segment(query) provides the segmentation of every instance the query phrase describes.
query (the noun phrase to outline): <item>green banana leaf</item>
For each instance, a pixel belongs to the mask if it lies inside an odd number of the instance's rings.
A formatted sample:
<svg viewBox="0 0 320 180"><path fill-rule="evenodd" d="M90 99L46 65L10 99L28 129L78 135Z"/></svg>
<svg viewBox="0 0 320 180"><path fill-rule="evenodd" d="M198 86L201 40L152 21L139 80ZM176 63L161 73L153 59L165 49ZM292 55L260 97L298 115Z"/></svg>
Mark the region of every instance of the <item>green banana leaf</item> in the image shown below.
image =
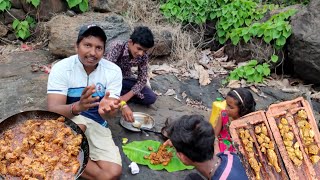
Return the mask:
<svg viewBox="0 0 320 180"><path fill-rule="evenodd" d="M188 166L184 165L176 155L176 151L172 148L168 148L168 151L170 151L174 154L171 160L167 166L163 166L162 164L154 165L151 164L149 159L144 159L144 155L148 155L152 152L157 152L158 149L161 144L160 142L152 140L146 140L144 141L134 141L125 145L122 146L124 154L132 161L142 165L148 165L149 168L153 170L160 170L165 169L169 172L173 172L187 169L191 169L195 168L192 166ZM148 147L152 147L153 149L152 151L148 151Z"/></svg>

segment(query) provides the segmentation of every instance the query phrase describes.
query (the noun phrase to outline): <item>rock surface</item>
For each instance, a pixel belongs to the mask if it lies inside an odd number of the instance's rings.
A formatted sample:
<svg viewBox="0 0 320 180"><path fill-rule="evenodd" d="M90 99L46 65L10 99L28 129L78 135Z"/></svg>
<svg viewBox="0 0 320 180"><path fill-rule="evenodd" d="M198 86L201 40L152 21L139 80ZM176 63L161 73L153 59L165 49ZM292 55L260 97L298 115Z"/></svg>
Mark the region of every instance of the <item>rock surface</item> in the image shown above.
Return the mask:
<svg viewBox="0 0 320 180"><path fill-rule="evenodd" d="M7 27L5 25L1 24L0 25L0 37L2 37L6 36L6 35L8 31Z"/></svg>
<svg viewBox="0 0 320 180"><path fill-rule="evenodd" d="M94 0L90 1L90 3L91 7L96 11L101 12L114 12L118 13L125 12L127 11L130 4L129 5L129 1L125 0Z"/></svg>
<svg viewBox="0 0 320 180"><path fill-rule="evenodd" d="M100 14L102 13L85 13L85 14L72 17L67 16L63 15L58 15L48 22L48 26L50 30L49 37L49 49L52 54L58 56L62 57L66 57L71 55L75 53L74 47L80 27L84 24L90 24L94 23L102 27L107 35L107 45L111 43L114 40L126 40L130 37L131 31L129 25L125 22L121 16L116 15L112 13ZM171 54L172 40L172 36L170 32L166 30L154 30L155 41L155 45L152 51L152 55L157 56L162 56Z"/></svg>
<svg viewBox="0 0 320 180"><path fill-rule="evenodd" d="M311 0L310 4L305 8L300 11L295 15L291 19L292 30L292 34L289 40L288 48L289 56L293 64L294 68L294 73L298 75L302 79L309 83L316 84L320 84L319 74L320 72L320 31L319 33L320 25L320 1L316 0Z"/></svg>

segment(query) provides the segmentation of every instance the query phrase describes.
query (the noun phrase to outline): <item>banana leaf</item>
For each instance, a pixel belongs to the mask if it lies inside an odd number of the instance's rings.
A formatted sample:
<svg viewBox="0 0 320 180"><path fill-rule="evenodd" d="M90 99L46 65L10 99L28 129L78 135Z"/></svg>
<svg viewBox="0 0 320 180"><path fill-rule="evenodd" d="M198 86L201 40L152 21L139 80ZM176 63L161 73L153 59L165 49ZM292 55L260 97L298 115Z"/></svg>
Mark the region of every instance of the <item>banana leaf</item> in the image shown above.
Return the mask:
<svg viewBox="0 0 320 180"><path fill-rule="evenodd" d="M164 169L168 171L168 172L172 172L189 169L193 169L195 167L191 166L188 166L184 165L176 155L176 152L174 148L166 148L173 153L173 156L171 160L167 166L163 166L162 164L155 165L151 164L149 159L144 159L145 154L146 155L150 155L151 152L157 152L159 147L161 144L160 142L151 140L147 140L143 141L134 141L125 145L122 146L124 154L132 161L142 165L147 165L150 169L155 170L162 170ZM148 151L148 147L152 147L153 149L152 151Z"/></svg>

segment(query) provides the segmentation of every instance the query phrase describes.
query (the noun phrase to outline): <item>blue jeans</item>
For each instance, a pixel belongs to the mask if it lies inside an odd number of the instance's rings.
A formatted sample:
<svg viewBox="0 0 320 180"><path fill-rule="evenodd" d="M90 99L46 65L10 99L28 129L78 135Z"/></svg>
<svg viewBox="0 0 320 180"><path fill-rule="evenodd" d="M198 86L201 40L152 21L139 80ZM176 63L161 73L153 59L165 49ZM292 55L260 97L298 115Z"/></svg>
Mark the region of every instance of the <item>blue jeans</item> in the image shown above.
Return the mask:
<svg viewBox="0 0 320 180"><path fill-rule="evenodd" d="M144 99L142 99L136 96L136 95L132 97L129 101L129 102L133 102L139 104L145 105L149 105L154 104L157 98L156 94L149 88L146 86L141 90L140 94L141 92L144 96ZM132 88L137 82L137 80L135 79L123 79L122 86L121 96L129 92Z"/></svg>

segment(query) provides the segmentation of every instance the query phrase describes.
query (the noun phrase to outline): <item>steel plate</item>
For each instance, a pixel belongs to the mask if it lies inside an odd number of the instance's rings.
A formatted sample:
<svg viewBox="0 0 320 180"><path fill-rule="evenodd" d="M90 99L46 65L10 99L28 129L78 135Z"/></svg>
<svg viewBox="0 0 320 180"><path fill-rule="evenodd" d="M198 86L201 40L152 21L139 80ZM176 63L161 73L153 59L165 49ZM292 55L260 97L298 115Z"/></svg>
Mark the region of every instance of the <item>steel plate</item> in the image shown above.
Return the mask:
<svg viewBox="0 0 320 180"><path fill-rule="evenodd" d="M134 119L142 124L141 128L142 127L150 129L154 127L155 123L155 121L152 116L149 115L145 113L139 112L133 112ZM132 123L125 121L123 117L121 117L120 122L121 125L125 128L132 131L136 132L140 132L141 130L132 126Z"/></svg>

